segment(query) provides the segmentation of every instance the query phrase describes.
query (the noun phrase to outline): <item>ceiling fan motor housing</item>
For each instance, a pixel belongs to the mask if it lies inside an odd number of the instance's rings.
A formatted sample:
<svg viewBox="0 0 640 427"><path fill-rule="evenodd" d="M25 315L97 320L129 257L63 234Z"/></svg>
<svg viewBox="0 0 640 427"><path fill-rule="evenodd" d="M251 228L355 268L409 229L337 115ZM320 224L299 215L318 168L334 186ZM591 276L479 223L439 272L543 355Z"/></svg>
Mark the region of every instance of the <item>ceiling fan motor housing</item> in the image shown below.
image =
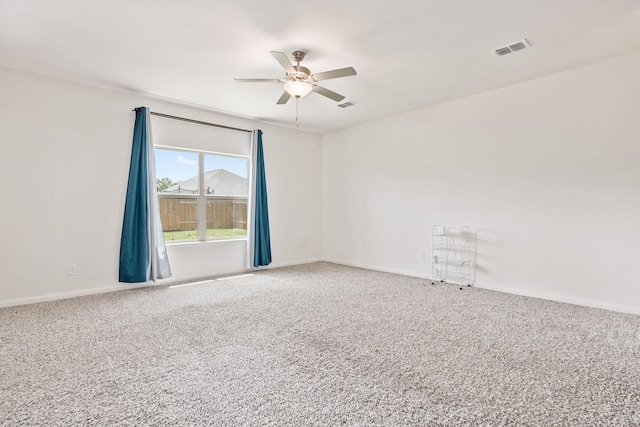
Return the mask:
<svg viewBox="0 0 640 427"><path fill-rule="evenodd" d="M308 79L310 75L310 71L308 68L301 66L297 65L292 67L295 69L295 73L287 73L287 74L292 80L297 81L304 81Z"/></svg>

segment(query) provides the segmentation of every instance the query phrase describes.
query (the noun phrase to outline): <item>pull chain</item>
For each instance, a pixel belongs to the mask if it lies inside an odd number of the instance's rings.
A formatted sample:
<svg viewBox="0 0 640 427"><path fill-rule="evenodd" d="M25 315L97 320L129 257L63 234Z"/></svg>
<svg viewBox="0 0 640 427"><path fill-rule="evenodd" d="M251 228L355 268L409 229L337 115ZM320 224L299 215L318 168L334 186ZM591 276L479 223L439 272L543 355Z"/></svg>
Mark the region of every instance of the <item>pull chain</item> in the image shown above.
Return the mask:
<svg viewBox="0 0 640 427"><path fill-rule="evenodd" d="M297 128L299 127L298 118L298 102L299 98L300 97L296 96L296 119L295 117L296 122L296 126Z"/></svg>

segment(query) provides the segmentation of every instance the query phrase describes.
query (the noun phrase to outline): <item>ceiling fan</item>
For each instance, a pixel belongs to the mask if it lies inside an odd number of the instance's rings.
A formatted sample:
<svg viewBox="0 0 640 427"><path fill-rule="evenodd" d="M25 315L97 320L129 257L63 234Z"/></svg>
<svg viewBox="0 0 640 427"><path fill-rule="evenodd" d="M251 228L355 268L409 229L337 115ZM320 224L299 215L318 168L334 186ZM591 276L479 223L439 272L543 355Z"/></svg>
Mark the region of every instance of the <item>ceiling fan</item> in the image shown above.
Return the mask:
<svg viewBox="0 0 640 427"><path fill-rule="evenodd" d="M348 67L312 74L308 68L300 65L305 56L305 52L299 51L293 51L292 56L297 65L293 65L284 53L275 51L271 51L271 53L284 69L286 74L284 78L276 79L233 79L238 82L267 82L284 83L284 92L277 102L277 104L286 104L292 96L298 99L303 97L312 91L338 102L344 100L344 96L316 84L319 81L343 77L352 76L357 74L353 67Z"/></svg>

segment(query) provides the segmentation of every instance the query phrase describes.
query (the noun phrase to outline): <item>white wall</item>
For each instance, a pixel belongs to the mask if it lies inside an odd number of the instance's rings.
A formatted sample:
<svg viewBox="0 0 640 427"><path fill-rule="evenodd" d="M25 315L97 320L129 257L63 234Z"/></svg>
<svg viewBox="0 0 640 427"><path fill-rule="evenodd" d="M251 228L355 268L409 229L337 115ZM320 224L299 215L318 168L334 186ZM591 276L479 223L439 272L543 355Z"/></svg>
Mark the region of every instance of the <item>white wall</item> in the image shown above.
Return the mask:
<svg viewBox="0 0 640 427"><path fill-rule="evenodd" d="M323 258L343 263L422 276L430 275L431 226L435 224L454 226L469 225L477 234L477 286L636 313L640 311L640 53L628 56L352 128L323 136ZM419 261L418 252L425 251L427 261Z"/></svg>
<svg viewBox="0 0 640 427"><path fill-rule="evenodd" d="M0 268L0 306L17 304L133 287L118 283L118 255L134 118L132 108L143 105L159 112L248 129L261 128L263 133L272 237L273 266L317 260L320 255L321 165L320 136L174 104L138 95L75 84L0 67L0 138L2 149L0 160L0 183L2 190ZM171 282L244 270L245 241L170 246L168 250L174 277L163 282ZM77 264L77 276L67 276L68 264Z"/></svg>
<svg viewBox="0 0 640 427"><path fill-rule="evenodd" d="M429 257L432 224L469 225L478 234L477 286L630 312L640 313L640 126L638 104L640 97L640 53L329 134L322 137L166 102L134 94L90 87L0 68L0 183L2 187L0 269L0 306L132 287L117 283L119 243L134 116L130 109L142 105L170 114L246 128L260 127L264 133L274 266L321 259L427 277L430 262L417 259L422 250ZM244 241L169 246L174 276L171 282L244 270ZM78 275L67 276L67 265L77 264Z"/></svg>

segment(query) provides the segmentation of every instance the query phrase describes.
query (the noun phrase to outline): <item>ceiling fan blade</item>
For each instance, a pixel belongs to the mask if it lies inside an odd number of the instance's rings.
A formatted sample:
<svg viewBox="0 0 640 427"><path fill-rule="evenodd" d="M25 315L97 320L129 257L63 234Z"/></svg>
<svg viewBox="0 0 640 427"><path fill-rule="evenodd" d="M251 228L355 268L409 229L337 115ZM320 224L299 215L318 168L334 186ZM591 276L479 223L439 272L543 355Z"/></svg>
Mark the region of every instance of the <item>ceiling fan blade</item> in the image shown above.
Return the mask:
<svg viewBox="0 0 640 427"><path fill-rule="evenodd" d="M344 96L332 91L320 86L316 85L312 85L312 91L329 98L337 102L341 101L345 98Z"/></svg>
<svg viewBox="0 0 640 427"><path fill-rule="evenodd" d="M286 104L290 98L292 96L286 91L284 91L282 95L277 102L277 104Z"/></svg>
<svg viewBox="0 0 640 427"><path fill-rule="evenodd" d="M237 78L233 80L237 82L271 82L282 83L283 81L279 79L239 79Z"/></svg>
<svg viewBox="0 0 640 427"><path fill-rule="evenodd" d="M311 76L312 80L318 81L336 78L343 77L352 76L357 74L355 69L352 67L348 67L344 68L338 69L317 73Z"/></svg>
<svg viewBox="0 0 640 427"><path fill-rule="evenodd" d="M296 72L293 66L287 56L283 52L271 51L271 52L274 57L280 64L286 72L290 73L294 73Z"/></svg>

